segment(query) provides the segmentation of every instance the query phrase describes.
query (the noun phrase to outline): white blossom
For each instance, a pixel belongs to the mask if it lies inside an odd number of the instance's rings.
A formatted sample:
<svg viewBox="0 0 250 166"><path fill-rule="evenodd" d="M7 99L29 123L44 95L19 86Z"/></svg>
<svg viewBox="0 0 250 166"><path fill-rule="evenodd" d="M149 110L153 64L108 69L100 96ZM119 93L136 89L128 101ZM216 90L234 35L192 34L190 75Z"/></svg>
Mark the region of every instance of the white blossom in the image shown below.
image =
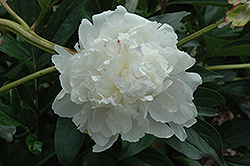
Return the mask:
<svg viewBox="0 0 250 166"><path fill-rule="evenodd" d="M13 140L13 136L16 132L16 127L12 126L4 126L0 125L0 136L5 139L6 139L7 142L11 142Z"/></svg>
<svg viewBox="0 0 250 166"><path fill-rule="evenodd" d="M96 144L93 148L93 152L100 152L110 148L121 134L121 139L131 142L136 142L147 133L160 138L168 138L175 135L183 142L187 137L184 127L189 127L196 123L197 110L193 102L193 93L202 82L201 78L198 74L184 71L194 65L195 59L191 57L186 53L177 49L177 36L170 25L150 21L135 14L128 13L124 7L118 6L115 11L107 11L93 16L93 24L86 19L83 19L79 28L79 42L76 46L78 53L72 55L60 46L54 46L59 55L53 55L52 60L59 72L61 73L60 78L62 89L54 101L52 108L60 117L64 117L73 118L73 121L81 132L88 132Z"/></svg>

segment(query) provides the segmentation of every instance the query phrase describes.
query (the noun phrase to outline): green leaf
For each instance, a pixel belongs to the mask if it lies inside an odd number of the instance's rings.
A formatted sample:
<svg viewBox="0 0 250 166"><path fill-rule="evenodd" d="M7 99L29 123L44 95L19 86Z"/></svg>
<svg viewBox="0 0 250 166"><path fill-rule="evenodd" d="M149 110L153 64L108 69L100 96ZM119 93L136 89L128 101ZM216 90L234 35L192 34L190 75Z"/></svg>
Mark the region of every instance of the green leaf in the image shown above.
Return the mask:
<svg viewBox="0 0 250 166"><path fill-rule="evenodd" d="M247 143L250 139L250 131L249 133L250 120L248 119L240 118L236 118L232 121L228 121L222 124L218 129L224 141L224 147L233 149L239 147L243 145L247 145Z"/></svg>
<svg viewBox="0 0 250 166"><path fill-rule="evenodd" d="M30 26L34 23L40 11L41 10L39 5L37 1L35 0L11 0L13 1L8 2L16 13Z"/></svg>
<svg viewBox="0 0 250 166"><path fill-rule="evenodd" d="M224 77L222 78L217 78L215 81L217 82L222 81L226 82L224 81L231 81L237 76L237 72L234 70L218 70L220 71L216 71L222 76Z"/></svg>
<svg viewBox="0 0 250 166"><path fill-rule="evenodd" d="M198 122L191 128L186 129L186 130L188 136L186 140L182 142L176 137L171 137L171 138L166 140L166 141L170 146L186 155L188 157L196 160L201 159L205 157L208 157L217 161L219 165L224 165L224 160L222 154L222 142L221 138L219 134L211 125L204 121L198 118Z"/></svg>
<svg viewBox="0 0 250 166"><path fill-rule="evenodd" d="M230 28L231 27L234 31L234 27L239 26L243 26L249 22L250 18L249 3L244 3L233 7L233 8L226 12L225 22L231 22Z"/></svg>
<svg viewBox="0 0 250 166"><path fill-rule="evenodd" d="M206 107L196 106L199 116L203 116L210 117L218 116L219 114L219 110L218 109Z"/></svg>
<svg viewBox="0 0 250 166"><path fill-rule="evenodd" d="M3 76L5 76L10 79L14 79L18 73L22 70L23 66L24 64L25 66L25 63L29 61L31 58L26 58L28 59L25 59L19 62L17 66L8 72Z"/></svg>
<svg viewBox="0 0 250 166"><path fill-rule="evenodd" d="M0 104L0 125L9 126L18 126L21 124L15 119L17 119L15 114L14 110L10 107L1 103Z"/></svg>
<svg viewBox="0 0 250 166"><path fill-rule="evenodd" d="M27 88L28 87L24 85L26 84L21 84L23 85L20 85L17 87L18 93L19 94L21 99L27 104L28 104L29 107L32 108L34 107L34 102L31 94L31 90Z"/></svg>
<svg viewBox="0 0 250 166"><path fill-rule="evenodd" d="M182 165L189 166L202 166L200 162L186 157L184 156L174 156L170 158L176 161Z"/></svg>
<svg viewBox="0 0 250 166"><path fill-rule="evenodd" d="M3 43L2 44L1 46L0 44L0 51L4 52L5 53L11 57L21 60L25 60L30 57L31 57L30 53L16 40L9 34L7 34L5 39Z"/></svg>
<svg viewBox="0 0 250 166"><path fill-rule="evenodd" d="M115 166L117 162L117 160L116 155L120 153L120 148L118 149L119 148L114 149L114 144L111 148L105 151L100 153L96 153L90 152L85 155L82 160L82 165L87 166Z"/></svg>
<svg viewBox="0 0 250 166"><path fill-rule="evenodd" d="M226 106L226 102L223 96L221 95L216 91L208 88L200 87L195 91L194 96L194 101L195 105L203 107L215 108L218 107L224 107Z"/></svg>
<svg viewBox="0 0 250 166"><path fill-rule="evenodd" d="M149 20L154 21L155 21L159 22L163 24L164 23L170 24L174 29L176 29L182 26L183 25L180 21L182 20L182 18L190 14L191 13L184 11L180 11L182 12L168 13L162 15L156 16L149 18Z"/></svg>
<svg viewBox="0 0 250 166"><path fill-rule="evenodd" d="M59 159L63 164L67 165L71 163L77 154L81 147L85 139L86 135L80 132L72 121L72 119L65 118L61 118L59 117L57 121L57 124L55 132L55 151Z"/></svg>
<svg viewBox="0 0 250 166"><path fill-rule="evenodd" d="M151 166L174 166L174 165L170 159L165 155L161 153L155 149L151 148L148 148L136 155L135 156L124 159L123 160L119 162L119 166L136 166L140 165Z"/></svg>
<svg viewBox="0 0 250 166"><path fill-rule="evenodd" d="M40 155L42 153L42 149L43 143L39 141L37 141L38 135L38 133L34 133L36 134L30 135L26 138L26 144L30 152L31 152L36 155Z"/></svg>
<svg viewBox="0 0 250 166"><path fill-rule="evenodd" d="M249 56L250 54L250 40L246 40L240 39L241 40L237 40L233 41L226 45L220 48L220 50L216 51L214 54L217 56Z"/></svg>
<svg viewBox="0 0 250 166"><path fill-rule="evenodd" d="M244 3L248 1L249 0L228 0L228 3L235 5L233 6L240 4L240 3Z"/></svg>
<svg viewBox="0 0 250 166"><path fill-rule="evenodd" d="M207 51L207 56L243 56L250 55L250 43L249 45L250 40L248 39L240 39L229 41L230 40L225 40L208 36L205 35L204 37L208 52Z"/></svg>
<svg viewBox="0 0 250 166"><path fill-rule="evenodd" d="M48 7L48 6L51 2L51 0L37 0L41 8L43 9L47 7Z"/></svg>
<svg viewBox="0 0 250 166"><path fill-rule="evenodd" d="M82 14L85 9L85 7L87 0L64 0L56 11L50 18L47 28L46 28L44 33L44 37L49 40L60 45L65 45L66 43L69 39L74 33L78 27L80 22L82 18L81 19ZM47 53L43 53L40 57L37 62L37 69L41 69L50 62L51 56L51 54Z"/></svg>
<svg viewBox="0 0 250 166"><path fill-rule="evenodd" d="M243 154L243 156L239 156L241 157L237 156L233 157L234 156L226 157L225 157L227 165L230 166L248 166L250 162L250 153L246 153L248 154Z"/></svg>
<svg viewBox="0 0 250 166"><path fill-rule="evenodd" d="M186 4L199 5L203 5L218 6L229 6L229 7L232 5L229 5L227 0L176 0L172 2L167 3L169 4L167 5L176 4Z"/></svg>
<svg viewBox="0 0 250 166"><path fill-rule="evenodd" d="M205 56L215 56L215 52L221 48L221 47L226 45L231 42L229 40L225 40L209 36L205 35L204 34L204 39L206 44L207 50L207 55Z"/></svg>
<svg viewBox="0 0 250 166"><path fill-rule="evenodd" d="M194 65L196 66L194 66L187 71L191 72L195 72L199 74L202 78L203 83L207 82L211 82L217 78L223 78L224 76L217 73L213 71L209 70L206 69L200 66Z"/></svg>
<svg viewBox="0 0 250 166"><path fill-rule="evenodd" d="M218 88L218 91L228 94L240 96L249 97L250 95L250 80L238 80L240 81L235 81L228 83L220 88L219 90Z"/></svg>
<svg viewBox="0 0 250 166"><path fill-rule="evenodd" d="M131 143L126 141L122 141L122 152L120 157L119 160L135 155L142 151L151 145L156 138L154 136L150 135L145 135L142 139L137 142L133 143Z"/></svg>
<svg viewBox="0 0 250 166"><path fill-rule="evenodd" d="M56 11L51 17L49 21L48 25L44 33L45 38L60 45L65 45L68 40L73 34L77 28L79 24L79 23L82 18L80 18L82 10L84 10L85 5L87 1L88 0L64 0Z"/></svg>

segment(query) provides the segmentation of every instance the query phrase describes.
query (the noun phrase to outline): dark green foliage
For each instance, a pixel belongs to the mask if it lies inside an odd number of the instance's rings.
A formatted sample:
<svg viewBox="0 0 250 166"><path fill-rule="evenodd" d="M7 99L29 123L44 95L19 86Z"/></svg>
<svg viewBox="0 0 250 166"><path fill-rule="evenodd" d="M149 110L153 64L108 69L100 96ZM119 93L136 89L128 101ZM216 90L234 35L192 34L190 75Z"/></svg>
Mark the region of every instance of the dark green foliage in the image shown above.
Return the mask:
<svg viewBox="0 0 250 166"><path fill-rule="evenodd" d="M196 58L196 65L187 71L199 73L202 78L203 84L199 86L194 95L194 102L198 111L197 123L190 128L185 128L188 136L184 143L174 136L168 139L160 139L150 135L145 136L137 142L133 143L122 141L120 137L109 150L99 153L93 153L91 147L95 144L88 135L81 133L69 118L60 118L54 114L51 105L54 99L61 89L58 72L48 74L0 94L0 125L9 126L17 126L17 132L13 137L14 141L10 143L0 137L0 166L37 166L44 165L55 166L59 165L110 166L184 166L200 166L207 161L212 161L218 165L239 166L247 166L250 162L250 152L249 148L250 134L250 88L250 69L236 69L211 71L204 67L227 64L241 64L250 63L250 22L244 27L238 27L233 31L227 26L210 32L188 43L180 48ZM8 0L7 2L18 15L31 26L41 15L45 14L35 32L40 36L55 43L72 49L78 40L78 28L83 17L92 21L92 15L103 11L115 9L117 5L126 5L126 0L38 0ZM227 0L167 0L164 7L164 0L139 0L135 13L151 20L172 25L178 35L179 40L224 17L225 12L231 8ZM13 33L8 33L0 47L0 87L52 65L51 60L52 55L29 44ZM0 6L0 17L15 20L4 9ZM229 156L225 155L229 149L235 151L237 155ZM56 10L52 9L53 4Z"/></svg>

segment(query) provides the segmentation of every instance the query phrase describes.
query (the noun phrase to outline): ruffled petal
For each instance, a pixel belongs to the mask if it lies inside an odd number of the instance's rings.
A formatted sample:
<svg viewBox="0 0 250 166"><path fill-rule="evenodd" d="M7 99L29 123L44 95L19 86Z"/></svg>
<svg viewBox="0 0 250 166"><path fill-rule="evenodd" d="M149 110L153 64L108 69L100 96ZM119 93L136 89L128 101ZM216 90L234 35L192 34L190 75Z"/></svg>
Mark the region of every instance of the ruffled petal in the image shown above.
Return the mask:
<svg viewBox="0 0 250 166"><path fill-rule="evenodd" d="M52 104L52 108L56 114L57 114L61 117L66 117L70 118L72 117L81 110L82 106L83 105L78 105L74 103L70 100L70 94L65 93L63 89L58 95Z"/></svg>
<svg viewBox="0 0 250 166"><path fill-rule="evenodd" d="M161 25L159 29L156 32L155 38L154 42L158 43L155 45L159 45L164 48L168 46L176 49L177 40L177 36L175 32L174 34L174 30L172 26L171 28L171 26L167 24L162 24L164 25Z"/></svg>
<svg viewBox="0 0 250 166"><path fill-rule="evenodd" d="M197 116L197 112L196 108L193 103L188 103L184 102L186 103L179 103L178 111L173 113L173 116L172 121L178 124L182 124L185 123L190 120L195 118Z"/></svg>
<svg viewBox="0 0 250 166"><path fill-rule="evenodd" d="M134 120L133 119L133 123L132 121L133 128L131 128L131 130L126 133L121 133L121 137L123 141L124 140L131 142L134 142L139 141L140 137L141 139L149 129L149 122L146 118L143 123L142 122L140 126L138 125L138 121Z"/></svg>
<svg viewBox="0 0 250 166"><path fill-rule="evenodd" d="M90 135L97 145L101 147L106 145L110 140L110 138L106 137L99 132L93 132L90 130L88 130L88 134Z"/></svg>
<svg viewBox="0 0 250 166"><path fill-rule="evenodd" d="M176 112L178 109L178 104L176 100L170 95L165 92L161 92L150 105L148 108L149 113L154 120L158 122L164 123L172 121L173 117L173 112Z"/></svg>
<svg viewBox="0 0 250 166"><path fill-rule="evenodd" d="M125 133L129 131L133 126L132 127L132 122L131 115L129 115L129 113L124 107L120 106L115 109L110 109L109 113L108 111L108 116L105 122L110 129L113 135L114 135L121 132L125 132Z"/></svg>
<svg viewBox="0 0 250 166"><path fill-rule="evenodd" d="M101 146L97 145L97 144L93 146L93 152L101 152L111 147L116 140L117 140L119 135L117 133L117 135L110 137L110 139L108 143L103 146Z"/></svg>
<svg viewBox="0 0 250 166"><path fill-rule="evenodd" d="M185 140L187 137L187 135L182 125L179 125L175 123L171 122L169 124L171 128L174 132L175 136L182 141L186 141Z"/></svg>
<svg viewBox="0 0 250 166"><path fill-rule="evenodd" d="M109 108L96 108L93 112L93 117L90 125L90 129L94 132L98 132L102 131L103 126L104 128L103 124L104 124L107 117L107 113L109 110Z"/></svg>
<svg viewBox="0 0 250 166"><path fill-rule="evenodd" d="M167 125L165 123L157 122L149 116L148 115L149 125L149 131L146 133L152 134L157 137L162 138L167 138L171 137L174 133L172 129Z"/></svg>
<svg viewBox="0 0 250 166"><path fill-rule="evenodd" d="M179 54L180 58L176 64L173 68L173 72L172 70L171 75L175 75L176 74L184 71L189 68L195 64L195 59L188 55L186 52L180 51L176 49L176 54Z"/></svg>
<svg viewBox="0 0 250 166"><path fill-rule="evenodd" d="M52 57L52 61L55 65L56 69L61 73L65 70L65 65L67 62L72 56L70 53L61 47L57 45L54 46L55 51L60 55L53 55Z"/></svg>
<svg viewBox="0 0 250 166"><path fill-rule="evenodd" d="M180 72L182 73L175 74L175 77L181 80L185 83L194 91L196 90L198 86L202 84L202 79L199 74L195 73L187 72Z"/></svg>

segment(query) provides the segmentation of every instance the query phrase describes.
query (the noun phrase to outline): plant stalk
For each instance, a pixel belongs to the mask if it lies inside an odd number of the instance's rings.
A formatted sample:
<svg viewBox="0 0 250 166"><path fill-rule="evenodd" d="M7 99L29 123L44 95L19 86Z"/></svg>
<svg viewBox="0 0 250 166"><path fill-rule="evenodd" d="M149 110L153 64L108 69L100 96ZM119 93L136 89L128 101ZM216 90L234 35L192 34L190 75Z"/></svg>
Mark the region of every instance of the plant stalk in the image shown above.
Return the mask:
<svg viewBox="0 0 250 166"><path fill-rule="evenodd" d="M13 21L5 19L1 19L0 17L0 31L9 31L16 34L17 35L27 42L43 50L53 54L57 54L54 49L54 47L56 44L49 41L37 35L34 31L26 29L19 24ZM66 50L70 53L73 54L77 53L68 48L63 48Z"/></svg>
<svg viewBox="0 0 250 166"><path fill-rule="evenodd" d="M206 69L213 70L220 70L235 69L239 69L250 68L250 63L245 63L247 64L236 64L222 65L211 66L205 67Z"/></svg>
<svg viewBox="0 0 250 166"><path fill-rule="evenodd" d="M177 47L180 47L192 40L212 30L216 28L222 23L224 22L224 18L222 18L222 19L202 29L192 34L181 40L177 43Z"/></svg>
<svg viewBox="0 0 250 166"><path fill-rule="evenodd" d="M34 79L46 74L56 71L56 69L53 65L52 67L47 68L34 73L22 78L18 80L8 84L0 88L0 93L2 93L12 88L22 84L26 82Z"/></svg>
<svg viewBox="0 0 250 166"><path fill-rule="evenodd" d="M21 24L21 26L28 30L29 28L30 30L30 28L25 21L16 14L4 0L0 0L0 3L7 12L13 17L14 17L15 20Z"/></svg>

